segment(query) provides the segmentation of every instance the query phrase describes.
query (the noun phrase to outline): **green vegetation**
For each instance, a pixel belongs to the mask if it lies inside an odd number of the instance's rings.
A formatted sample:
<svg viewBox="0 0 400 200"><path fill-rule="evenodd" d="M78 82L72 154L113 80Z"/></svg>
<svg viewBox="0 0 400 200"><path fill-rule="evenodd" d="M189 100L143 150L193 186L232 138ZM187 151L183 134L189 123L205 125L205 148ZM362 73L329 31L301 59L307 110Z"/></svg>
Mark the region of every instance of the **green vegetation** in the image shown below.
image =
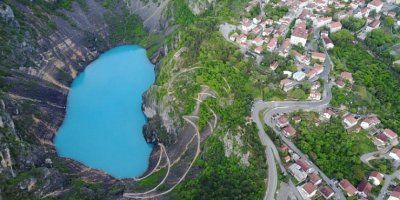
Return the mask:
<svg viewBox="0 0 400 200"><path fill-rule="evenodd" d="M193 23L194 19L195 21L195 17L194 15L189 8L185 0L174 0L173 2L173 6L174 10L173 10L175 22L181 25L187 25Z"/></svg>
<svg viewBox="0 0 400 200"><path fill-rule="evenodd" d="M392 174L395 170L395 169L392 162L390 160L386 159L376 159L369 161L369 162L375 169L381 173L388 174Z"/></svg>
<svg viewBox="0 0 400 200"><path fill-rule="evenodd" d="M366 20L364 19L359 19L352 16L349 17L342 20L341 21L343 27L349 30L354 32L358 31L365 26L366 22Z"/></svg>
<svg viewBox="0 0 400 200"><path fill-rule="evenodd" d="M378 114L380 119L385 126L392 129L396 132L400 132L400 119L396 116L400 116L400 92L398 89L400 85L398 77L394 74L391 73L389 67L372 56L360 45L362 44L353 45L345 41L353 37L348 31L342 30L332 35L335 45L334 49L332 49L331 54L332 59L335 64L335 67L338 72L345 70L352 72L355 80L355 85L365 89L364 95L367 99L370 98L363 106L371 112Z"/></svg>
<svg viewBox="0 0 400 200"><path fill-rule="evenodd" d="M387 34L381 29L375 29L368 33L365 42L369 49L371 49L375 54L379 56L379 58L388 63L392 63L394 59L390 54L391 49L389 48L393 45L399 41L392 36L393 35Z"/></svg>
<svg viewBox="0 0 400 200"><path fill-rule="evenodd" d="M317 126L307 118L301 118L303 119L298 128L299 133L299 137L294 140L296 144L304 153L308 154L313 161L330 177L334 177L338 179L347 178L354 184L363 179L364 179L369 168L361 162L360 157L362 154L373 151L375 147L369 138L366 137L366 133L347 133L342 124L340 118L334 118L329 122Z"/></svg>
<svg viewBox="0 0 400 200"><path fill-rule="evenodd" d="M138 183L139 187L141 188L145 188L145 189L149 188L154 187L159 184L166 174L166 168L162 168L162 169L154 173L148 177Z"/></svg>
<svg viewBox="0 0 400 200"><path fill-rule="evenodd" d="M280 6L274 7L271 5L266 5L265 8L265 14L268 19L272 19L272 20L276 21L283 17L288 11L289 10L287 6Z"/></svg>

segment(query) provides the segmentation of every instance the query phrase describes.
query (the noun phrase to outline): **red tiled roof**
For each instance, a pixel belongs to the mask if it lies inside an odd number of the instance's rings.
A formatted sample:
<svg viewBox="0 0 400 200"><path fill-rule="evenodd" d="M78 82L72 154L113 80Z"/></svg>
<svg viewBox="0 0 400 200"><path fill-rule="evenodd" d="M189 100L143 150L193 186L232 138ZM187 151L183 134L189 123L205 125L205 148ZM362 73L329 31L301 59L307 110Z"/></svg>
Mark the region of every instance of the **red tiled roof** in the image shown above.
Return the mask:
<svg viewBox="0 0 400 200"><path fill-rule="evenodd" d="M325 198L329 197L332 193L333 195L333 190L327 186L323 187L320 189L320 191Z"/></svg>
<svg viewBox="0 0 400 200"><path fill-rule="evenodd" d="M357 190L347 179L343 179L339 184L341 188L343 188L346 192L347 193L351 195L351 196L355 194L357 191Z"/></svg>
<svg viewBox="0 0 400 200"><path fill-rule="evenodd" d="M362 181L361 181L357 188L360 191L365 193L366 194L370 194L371 190L372 190L372 186L368 181L364 180Z"/></svg>
<svg viewBox="0 0 400 200"><path fill-rule="evenodd" d="M312 192L316 191L316 186L313 184L309 182L303 185L303 189L309 194L314 193Z"/></svg>
<svg viewBox="0 0 400 200"><path fill-rule="evenodd" d="M353 79L352 74L353 73L347 72L341 72L341 75L340 76L344 79L351 81Z"/></svg>
<svg viewBox="0 0 400 200"><path fill-rule="evenodd" d="M316 184L318 181L322 180L318 174L318 173L315 172L315 173L310 174L310 182L314 184Z"/></svg>
<svg viewBox="0 0 400 200"><path fill-rule="evenodd" d="M376 171L372 171L374 172L371 172L370 177L373 177L377 179L381 182L383 179L383 175L380 173Z"/></svg>
<svg viewBox="0 0 400 200"><path fill-rule="evenodd" d="M296 130L290 125L289 125L284 128L283 129L284 133L285 132L290 136L292 136L296 134Z"/></svg>
<svg viewBox="0 0 400 200"><path fill-rule="evenodd" d="M397 137L397 134L393 131L390 129L384 129L384 131L383 131L385 135L386 135L391 138L393 138Z"/></svg>
<svg viewBox="0 0 400 200"><path fill-rule="evenodd" d="M308 163L306 162L304 158L303 158L296 160L296 164L298 164L304 172L305 171L306 171L310 169L310 167Z"/></svg>

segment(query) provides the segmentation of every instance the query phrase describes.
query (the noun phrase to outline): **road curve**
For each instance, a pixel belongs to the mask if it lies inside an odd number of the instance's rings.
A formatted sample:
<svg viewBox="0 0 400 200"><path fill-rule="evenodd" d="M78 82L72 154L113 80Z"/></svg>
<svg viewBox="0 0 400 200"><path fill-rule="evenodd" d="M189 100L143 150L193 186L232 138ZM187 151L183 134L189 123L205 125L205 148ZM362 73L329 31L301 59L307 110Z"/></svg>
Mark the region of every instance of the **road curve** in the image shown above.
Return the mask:
<svg viewBox="0 0 400 200"><path fill-rule="evenodd" d="M263 123L260 119L260 115L264 116L264 122L274 130L288 146L301 156L306 157L291 141L280 134L279 130L273 125L272 118L275 114L284 113L288 113L300 110L313 111L320 111L326 108L332 98L332 94L331 91L332 85L329 80L329 74L333 64L328 53L324 51L327 56L324 65L324 71L320 76L324 81L324 88L322 100L316 101L283 101L265 102L260 100L255 102L252 109L252 117L259 130L258 134L262 143L266 148L266 153L268 168L268 180L266 192L264 199L269 200L274 199L274 195L277 187L277 171L275 161L276 160L283 169L282 172L286 173L286 170L282 166L276 146L265 132L263 127ZM319 172L321 176L330 186L336 192L337 199L344 200L346 199L341 190L335 186L327 176L316 166L312 162L312 166Z"/></svg>

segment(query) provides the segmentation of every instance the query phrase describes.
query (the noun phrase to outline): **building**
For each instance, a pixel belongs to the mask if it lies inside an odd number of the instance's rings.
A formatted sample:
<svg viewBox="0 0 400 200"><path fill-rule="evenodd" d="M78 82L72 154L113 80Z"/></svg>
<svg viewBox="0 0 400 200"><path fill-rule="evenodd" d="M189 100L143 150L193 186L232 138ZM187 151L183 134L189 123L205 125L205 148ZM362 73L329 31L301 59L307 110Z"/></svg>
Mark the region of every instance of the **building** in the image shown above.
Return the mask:
<svg viewBox="0 0 400 200"><path fill-rule="evenodd" d="M317 28L322 28L320 27L326 26L330 23L332 22L332 17L319 17L321 18L317 18L315 22L313 23L315 23Z"/></svg>
<svg viewBox="0 0 400 200"><path fill-rule="evenodd" d="M396 191L394 191L392 192L391 193L389 197L388 200L400 200L400 192Z"/></svg>
<svg viewBox="0 0 400 200"><path fill-rule="evenodd" d="M280 129L281 128L285 127L289 125L289 121L285 115L280 115L282 116L279 116L277 120L276 119L277 125Z"/></svg>
<svg viewBox="0 0 400 200"><path fill-rule="evenodd" d="M305 73L301 71L298 71L293 74L293 79L297 81L301 81L305 79L306 75Z"/></svg>
<svg viewBox="0 0 400 200"><path fill-rule="evenodd" d="M316 91L311 91L309 96L308 99L310 100L317 101L321 100L322 96L322 94L320 92Z"/></svg>
<svg viewBox="0 0 400 200"><path fill-rule="evenodd" d="M301 170L300 171L301 167L300 166L295 163L289 166L289 171L294 177L298 182L303 182L307 177L307 173Z"/></svg>
<svg viewBox="0 0 400 200"><path fill-rule="evenodd" d="M391 158L397 161L400 160L400 149L399 149L395 147L390 151L389 155Z"/></svg>
<svg viewBox="0 0 400 200"><path fill-rule="evenodd" d="M306 183L302 186L298 186L298 189L300 193L304 200L305 199L310 199L314 196L315 196L317 189L315 185L311 183L307 182L309 183Z"/></svg>
<svg viewBox="0 0 400 200"><path fill-rule="evenodd" d="M353 196L357 193L357 189L346 179L343 179L339 184L340 188L346 192L347 196Z"/></svg>
<svg viewBox="0 0 400 200"><path fill-rule="evenodd" d="M366 32L369 32L375 29L379 28L380 24L380 20L379 19L375 19L369 23L368 24L366 28Z"/></svg>
<svg viewBox="0 0 400 200"><path fill-rule="evenodd" d="M384 177L383 174L380 173L376 171L373 171L369 176L368 180L369 180L376 186L380 185L382 182Z"/></svg>
<svg viewBox="0 0 400 200"><path fill-rule="evenodd" d="M375 0L371 1L370 3L368 3L367 7L371 9L371 10L375 10L378 14L380 12L383 6L383 2L380 0Z"/></svg>
<svg viewBox="0 0 400 200"><path fill-rule="evenodd" d="M247 41L247 35L243 34L242 34L238 36L236 40L238 43L242 43Z"/></svg>
<svg viewBox="0 0 400 200"><path fill-rule="evenodd" d="M354 81L352 75L352 73L348 72L344 72L346 71L342 72L341 71L340 77L344 80L349 81L347 82L353 83Z"/></svg>
<svg viewBox="0 0 400 200"><path fill-rule="evenodd" d="M291 161L291 157L288 155L283 158L283 159L285 162L286 163L290 162Z"/></svg>
<svg viewBox="0 0 400 200"><path fill-rule="evenodd" d="M380 120L374 115L373 116L369 116L364 119L361 123L360 126L364 129L368 129L376 125L380 124Z"/></svg>
<svg viewBox="0 0 400 200"><path fill-rule="evenodd" d="M261 46L257 46L254 50L255 53L260 54L262 53L263 49L263 47Z"/></svg>
<svg viewBox="0 0 400 200"><path fill-rule="evenodd" d="M270 65L270 69L272 70L276 70L279 65L280 64L276 61L272 62Z"/></svg>
<svg viewBox="0 0 400 200"><path fill-rule="evenodd" d="M287 57L289 54L290 49L291 45L290 43L290 39L285 39L282 44L279 51L279 55L283 57Z"/></svg>
<svg viewBox="0 0 400 200"><path fill-rule="evenodd" d="M290 39L290 43L294 45L300 45L304 47L307 41L308 36L308 32L307 32L305 23L304 21L304 25L303 22L301 23L295 27L293 31Z"/></svg>
<svg viewBox="0 0 400 200"><path fill-rule="evenodd" d="M355 124L356 126L358 122L357 118L356 120L352 114L347 115L346 117L344 117L343 121L346 126L346 128L350 128L355 126Z"/></svg>
<svg viewBox="0 0 400 200"><path fill-rule="evenodd" d="M277 46L277 37L276 39L275 37L271 39L268 44L268 50L271 52L275 50Z"/></svg>
<svg viewBox="0 0 400 200"><path fill-rule="evenodd" d="M336 22L331 22L329 25L329 31L332 33L336 32L342 29L342 25L340 21Z"/></svg>
<svg viewBox="0 0 400 200"><path fill-rule="evenodd" d="M317 186L318 185L322 183L322 179L321 178L318 174L317 172L313 172L315 173L311 173L309 176L310 180L309 181L315 185Z"/></svg>
<svg viewBox="0 0 400 200"><path fill-rule="evenodd" d="M331 109L327 108L323 111L322 116L323 118L329 120L334 114L334 113Z"/></svg>
<svg viewBox="0 0 400 200"><path fill-rule="evenodd" d="M295 135L296 133L296 131L290 124L288 125L282 129L282 133L287 137L291 137Z"/></svg>
<svg viewBox="0 0 400 200"><path fill-rule="evenodd" d="M324 53L316 52L312 52L311 54L311 58L315 60L317 60L323 63L325 60L326 59L326 55Z"/></svg>
<svg viewBox="0 0 400 200"><path fill-rule="evenodd" d="M257 37L253 40L253 44L257 46L262 46L264 42L264 39L260 37Z"/></svg>
<svg viewBox="0 0 400 200"><path fill-rule="evenodd" d="M360 195L366 197L369 195L370 195L372 188L373 187L368 181L364 180L362 181L361 181L357 187L358 191L362 194Z"/></svg>
<svg viewBox="0 0 400 200"><path fill-rule="evenodd" d="M382 146L386 144L389 140L389 139L385 134L381 133L380 133L375 136L377 137L375 137L377 142L379 142L379 146Z"/></svg>
<svg viewBox="0 0 400 200"><path fill-rule="evenodd" d="M304 158L299 158L301 159L296 160L296 164L297 164L302 168L300 169L307 173L312 173L314 170L310 165Z"/></svg>
<svg viewBox="0 0 400 200"><path fill-rule="evenodd" d="M332 189L327 186L325 186L321 188L320 191L320 192L325 199L331 199L329 198L333 197L334 193Z"/></svg>
<svg viewBox="0 0 400 200"><path fill-rule="evenodd" d="M294 82L291 80L286 78L286 79L281 80L280 83L280 87L286 92L287 92L292 89L293 89L294 85Z"/></svg>
<svg viewBox="0 0 400 200"><path fill-rule="evenodd" d="M385 129L383 130L383 134L385 134L390 140L394 140L398 138L396 137L398 137L396 133L390 129Z"/></svg>
<svg viewBox="0 0 400 200"><path fill-rule="evenodd" d="M334 46L334 45L331 39L327 36L322 36L322 38L324 42L326 48L328 49L332 49Z"/></svg>

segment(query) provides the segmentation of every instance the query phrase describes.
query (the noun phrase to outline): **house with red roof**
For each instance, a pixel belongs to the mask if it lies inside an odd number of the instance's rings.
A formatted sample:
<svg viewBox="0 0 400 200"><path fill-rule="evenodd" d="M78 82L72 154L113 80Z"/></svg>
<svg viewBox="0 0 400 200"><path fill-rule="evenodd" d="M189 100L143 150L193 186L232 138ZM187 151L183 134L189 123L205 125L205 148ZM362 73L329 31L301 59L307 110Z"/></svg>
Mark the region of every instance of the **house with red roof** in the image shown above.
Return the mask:
<svg viewBox="0 0 400 200"><path fill-rule="evenodd" d="M400 192L396 191L394 191L392 192L391 193L389 197L388 200L400 200Z"/></svg>
<svg viewBox="0 0 400 200"><path fill-rule="evenodd" d="M371 172L368 178L369 182L370 181L376 186L380 185L382 182L384 177L383 174L382 174L377 171L372 171L374 172Z"/></svg>
<svg viewBox="0 0 400 200"><path fill-rule="evenodd" d="M329 31L332 33L336 32L342 29L342 25L340 21L336 21L338 22L331 22L328 27L329 27Z"/></svg>
<svg viewBox="0 0 400 200"><path fill-rule="evenodd" d="M272 70L276 70L279 65L280 64L276 61L273 61L270 65L270 69Z"/></svg>
<svg viewBox="0 0 400 200"><path fill-rule="evenodd" d="M288 125L282 129L282 133L287 137L291 137L295 135L296 133L296 131L290 124Z"/></svg>
<svg viewBox="0 0 400 200"><path fill-rule="evenodd" d="M346 179L343 179L341 182L340 180L339 187L346 192L347 196L353 196L357 193L357 189Z"/></svg>
<svg viewBox="0 0 400 200"><path fill-rule="evenodd" d="M345 72L341 72L340 77L344 80L349 81L347 82L353 83L354 81L352 75L352 73L344 71Z"/></svg>
<svg viewBox="0 0 400 200"><path fill-rule="evenodd" d="M361 181L357 187L357 188L360 193L360 195L366 197L370 195L372 188L373 187L368 181L364 180L362 181Z"/></svg>
<svg viewBox="0 0 400 200"><path fill-rule="evenodd" d="M317 186L318 185L322 183L322 179L318 174L317 172L313 172L315 173L311 173L309 176L310 180L308 180L312 183Z"/></svg>
<svg viewBox="0 0 400 200"><path fill-rule="evenodd" d="M282 115L278 117L276 121L278 127L281 128L282 128L289 125L289 121L287 117L284 115Z"/></svg>
<svg viewBox="0 0 400 200"><path fill-rule="evenodd" d="M308 35L308 31L307 31L305 22L300 22L295 26L290 38L290 43L294 45L300 45L304 47L307 41Z"/></svg>
<svg viewBox="0 0 400 200"><path fill-rule="evenodd" d="M333 197L334 193L334 191L330 188L331 187L325 186L323 187L319 190L322 195L325 199L329 199Z"/></svg>
<svg viewBox="0 0 400 200"><path fill-rule="evenodd" d="M260 54L262 53L263 49L263 47L261 46L257 46L254 50L255 53Z"/></svg>
<svg viewBox="0 0 400 200"><path fill-rule="evenodd" d="M383 134L385 134L390 140L394 140L398 138L396 137L398 137L396 133L390 129L387 129L387 128L383 130Z"/></svg>
<svg viewBox="0 0 400 200"><path fill-rule="evenodd" d="M292 89L293 89L294 85L294 84L293 80L287 79L288 78L281 80L280 83L280 87L286 92L287 92Z"/></svg>
<svg viewBox="0 0 400 200"><path fill-rule="evenodd" d="M360 126L364 129L368 129L381 123L382 122L378 119L376 115L372 115L367 117L361 122Z"/></svg>
<svg viewBox="0 0 400 200"><path fill-rule="evenodd" d="M346 128L350 128L355 126L356 124L357 126L358 121L352 114L348 114L348 115L344 117L343 121L346 127Z"/></svg>
<svg viewBox="0 0 400 200"><path fill-rule="evenodd" d="M380 24L381 23L379 19L375 19L369 23L368 24L366 28L366 32L369 32L375 29L379 28Z"/></svg>
<svg viewBox="0 0 400 200"><path fill-rule="evenodd" d="M253 41L252 43L257 46L262 46L264 42L264 39L261 37L256 37Z"/></svg>
<svg viewBox="0 0 400 200"><path fill-rule="evenodd" d="M304 158L299 158L301 159L296 160L296 164L297 164L302 168L300 169L307 173L312 173L314 170L310 165Z"/></svg>
<svg viewBox="0 0 400 200"><path fill-rule="evenodd" d="M378 14L380 12L383 6L383 2L380 0L375 0L371 1L370 3L368 3L367 7L371 9L371 10L375 10Z"/></svg>
<svg viewBox="0 0 400 200"><path fill-rule="evenodd" d="M397 161L400 160L400 149L399 149L395 147L390 151L389 155L391 158Z"/></svg>
<svg viewBox="0 0 400 200"><path fill-rule="evenodd" d="M290 49L291 45L290 43L290 39L285 39L282 43L282 44L279 51L279 55L283 57L287 57L289 54Z"/></svg>
<svg viewBox="0 0 400 200"><path fill-rule="evenodd" d="M317 187L313 184L309 182L301 186L298 186L299 193L300 193L304 200L305 199L310 199L316 195Z"/></svg>
<svg viewBox="0 0 400 200"><path fill-rule="evenodd" d="M317 60L323 63L325 61L326 57L325 53L316 52L312 52L311 54L311 58L315 60Z"/></svg>
<svg viewBox="0 0 400 200"><path fill-rule="evenodd" d="M278 41L276 37L275 37L271 39L268 44L268 50L271 52L275 50L277 46L277 41Z"/></svg>

